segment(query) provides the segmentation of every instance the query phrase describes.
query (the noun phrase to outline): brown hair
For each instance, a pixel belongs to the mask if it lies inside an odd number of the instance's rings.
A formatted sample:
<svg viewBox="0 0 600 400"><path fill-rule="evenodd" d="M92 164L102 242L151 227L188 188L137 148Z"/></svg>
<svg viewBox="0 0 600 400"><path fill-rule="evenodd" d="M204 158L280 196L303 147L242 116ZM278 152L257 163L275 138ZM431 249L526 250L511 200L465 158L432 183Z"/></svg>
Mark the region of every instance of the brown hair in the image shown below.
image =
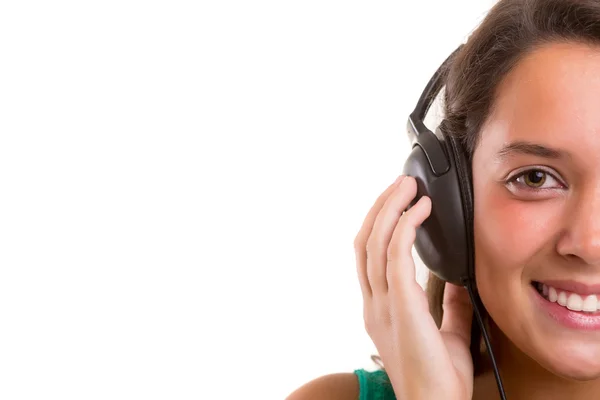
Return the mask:
<svg viewBox="0 0 600 400"><path fill-rule="evenodd" d="M444 119L442 127L446 133L460 139L464 146L470 161L477 145L482 128L491 113L497 88L502 80L524 56L543 45L558 42L579 43L600 46L600 0L500 0L490 10L483 21L473 32L442 73L445 83L443 102ZM445 283L430 272L426 290L431 314L439 329L443 316L442 302ZM481 354L473 354L475 376L483 370ZM379 356L373 355L372 359L383 369L383 365ZM482 350L480 335L476 342Z"/></svg>

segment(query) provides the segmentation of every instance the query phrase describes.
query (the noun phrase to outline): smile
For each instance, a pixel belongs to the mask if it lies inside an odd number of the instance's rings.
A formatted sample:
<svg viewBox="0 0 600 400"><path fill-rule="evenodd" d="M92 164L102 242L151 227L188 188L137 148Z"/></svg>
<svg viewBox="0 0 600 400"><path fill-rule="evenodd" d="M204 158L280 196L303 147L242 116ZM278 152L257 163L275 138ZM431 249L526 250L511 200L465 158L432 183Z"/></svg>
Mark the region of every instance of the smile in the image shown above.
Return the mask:
<svg viewBox="0 0 600 400"><path fill-rule="evenodd" d="M600 294L584 294L558 289L552 286L542 284L539 282L532 282L530 292L534 303L541 312L539 315L545 315L549 317L551 321L569 329L589 331L600 331L600 301L598 301Z"/></svg>
<svg viewBox="0 0 600 400"><path fill-rule="evenodd" d="M596 294L584 295L563 290L538 282L533 282L534 286L541 295L547 300L553 303L556 303L572 311L582 311L588 313L597 313L600 309L600 303Z"/></svg>

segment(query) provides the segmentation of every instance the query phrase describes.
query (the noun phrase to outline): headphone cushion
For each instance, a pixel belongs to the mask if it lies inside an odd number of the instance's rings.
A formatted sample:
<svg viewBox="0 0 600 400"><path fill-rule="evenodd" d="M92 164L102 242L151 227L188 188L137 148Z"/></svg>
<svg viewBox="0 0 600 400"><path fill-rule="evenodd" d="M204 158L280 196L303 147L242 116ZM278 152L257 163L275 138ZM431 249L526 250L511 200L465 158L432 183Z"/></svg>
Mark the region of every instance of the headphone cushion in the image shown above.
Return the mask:
<svg viewBox="0 0 600 400"><path fill-rule="evenodd" d="M467 158L465 148L458 138L446 134L441 130L446 143L448 144L447 148L453 159L461 195L461 201L463 208L464 225L467 237L468 273L470 278L474 278L474 244L473 227L474 205L472 185L472 169L469 161Z"/></svg>

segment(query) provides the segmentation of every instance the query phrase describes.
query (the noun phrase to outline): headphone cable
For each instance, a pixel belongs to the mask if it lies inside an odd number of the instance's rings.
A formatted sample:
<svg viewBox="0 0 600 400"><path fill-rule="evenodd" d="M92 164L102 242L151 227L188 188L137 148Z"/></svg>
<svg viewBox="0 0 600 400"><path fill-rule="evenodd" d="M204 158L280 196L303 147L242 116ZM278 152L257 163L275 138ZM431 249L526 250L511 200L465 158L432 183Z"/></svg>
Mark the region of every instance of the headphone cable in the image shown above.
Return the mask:
<svg viewBox="0 0 600 400"><path fill-rule="evenodd" d="M490 342L481 314L478 307L478 303L475 298L472 287L471 280L467 278L466 285L476 317L488 351L491 361L498 388L500 394L501 400L506 400L506 397L501 379L496 363L495 359Z"/></svg>

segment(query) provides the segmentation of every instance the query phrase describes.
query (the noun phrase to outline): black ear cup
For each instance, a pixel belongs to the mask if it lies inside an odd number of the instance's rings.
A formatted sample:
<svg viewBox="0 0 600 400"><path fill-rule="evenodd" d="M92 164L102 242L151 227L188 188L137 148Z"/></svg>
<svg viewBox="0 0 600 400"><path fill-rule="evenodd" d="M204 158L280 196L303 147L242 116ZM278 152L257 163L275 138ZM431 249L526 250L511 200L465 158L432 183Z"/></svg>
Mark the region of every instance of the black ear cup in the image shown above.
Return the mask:
<svg viewBox="0 0 600 400"><path fill-rule="evenodd" d="M445 155L440 155L438 138L429 130L423 130L414 142L412 151L404 164L404 174L414 177L417 182L417 196L408 208L412 207L423 195L430 197L432 202L431 214L417 230L415 244L417 252L424 263L435 275L444 280L462 286L466 279L473 278L472 231L469 224L472 224L472 199L469 169L464 152L458 142L439 131ZM445 157L449 167L446 171L436 173L434 157ZM431 146L435 139L437 146Z"/></svg>

